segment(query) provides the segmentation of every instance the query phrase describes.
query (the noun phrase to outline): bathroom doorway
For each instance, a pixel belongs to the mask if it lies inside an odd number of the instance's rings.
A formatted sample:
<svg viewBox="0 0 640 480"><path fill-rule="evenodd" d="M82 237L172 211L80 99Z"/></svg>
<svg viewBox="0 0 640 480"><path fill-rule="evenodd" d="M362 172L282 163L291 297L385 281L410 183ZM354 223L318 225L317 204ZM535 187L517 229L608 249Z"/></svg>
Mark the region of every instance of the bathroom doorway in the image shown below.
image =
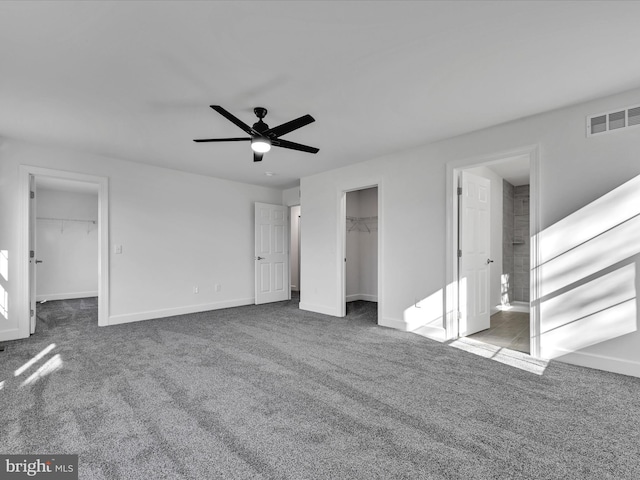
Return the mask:
<svg viewBox="0 0 640 480"><path fill-rule="evenodd" d="M486 294L481 287L475 295L488 295L487 322L480 331L471 330L468 335L461 327L460 335L500 347L516 350L527 354L531 353L531 331L529 305L530 299L531 244L530 221L530 167L528 154L498 162L461 170L461 173L474 175L484 180L489 187L490 195L487 220L489 233L489 239L486 257ZM464 227L461 222L460 233L461 237L460 244L463 245ZM462 223L465 215L460 214Z"/></svg>

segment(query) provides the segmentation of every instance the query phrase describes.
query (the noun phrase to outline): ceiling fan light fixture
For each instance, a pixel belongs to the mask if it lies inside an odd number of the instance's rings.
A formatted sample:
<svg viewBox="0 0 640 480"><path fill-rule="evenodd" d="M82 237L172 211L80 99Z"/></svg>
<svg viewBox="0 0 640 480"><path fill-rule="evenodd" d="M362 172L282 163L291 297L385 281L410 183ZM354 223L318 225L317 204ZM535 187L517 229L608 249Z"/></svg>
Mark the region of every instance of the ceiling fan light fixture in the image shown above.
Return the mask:
<svg viewBox="0 0 640 480"><path fill-rule="evenodd" d="M268 111L262 107L257 107L253 110L259 120L251 127L239 119L219 105L210 105L211 108L244 131L249 137L234 138L194 139L194 142L211 142L250 141L253 152L253 162L261 162L264 154L270 150L272 146L316 154L320 149L286 140L280 139L280 137L291 132L307 125L315 121L313 117L308 114L277 126L273 128L269 128L262 120Z"/></svg>
<svg viewBox="0 0 640 480"><path fill-rule="evenodd" d="M268 152L271 148L271 140L265 137L254 137L251 141L251 147L254 152L259 153L264 153Z"/></svg>

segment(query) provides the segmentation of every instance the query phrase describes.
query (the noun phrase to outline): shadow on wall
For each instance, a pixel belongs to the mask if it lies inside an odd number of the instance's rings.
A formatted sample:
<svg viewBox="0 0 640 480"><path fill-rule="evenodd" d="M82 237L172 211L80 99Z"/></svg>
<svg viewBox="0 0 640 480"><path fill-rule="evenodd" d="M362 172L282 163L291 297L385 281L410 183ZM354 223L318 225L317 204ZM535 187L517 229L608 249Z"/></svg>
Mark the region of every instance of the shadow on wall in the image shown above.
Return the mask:
<svg viewBox="0 0 640 480"><path fill-rule="evenodd" d="M540 282L539 297L532 299L532 306L540 308L540 326L539 335L542 358L553 358L572 353L637 331L637 269L640 256L640 175L624 184L534 236L533 241L538 243L540 254L540 263L537 268Z"/></svg>
<svg viewBox="0 0 640 480"><path fill-rule="evenodd" d="M442 328L444 324L443 308L444 302L444 295L443 288L428 296L421 299L416 298L415 303L411 306L405 309L403 313L403 319L407 326L409 331L413 331L417 328L424 327L429 327ZM444 337L440 340L444 341Z"/></svg>
<svg viewBox="0 0 640 480"><path fill-rule="evenodd" d="M638 268L640 264L640 175L532 237L532 242L539 248L540 262L536 268L539 281L538 297L531 300L532 307L539 309L540 326L538 335L541 358L552 359L578 352L598 354L584 349L637 332L638 328L639 295ZM421 299L404 310L404 319L409 331L442 328L452 312L445 312L444 297L450 295L451 284ZM618 344L616 352L612 356L610 347L603 355L629 360L629 355L637 355L631 362L640 362L640 353L635 345L627 348ZM544 370L545 365L539 365L540 373ZM465 289L462 282L459 289ZM437 338L429 333L429 338Z"/></svg>

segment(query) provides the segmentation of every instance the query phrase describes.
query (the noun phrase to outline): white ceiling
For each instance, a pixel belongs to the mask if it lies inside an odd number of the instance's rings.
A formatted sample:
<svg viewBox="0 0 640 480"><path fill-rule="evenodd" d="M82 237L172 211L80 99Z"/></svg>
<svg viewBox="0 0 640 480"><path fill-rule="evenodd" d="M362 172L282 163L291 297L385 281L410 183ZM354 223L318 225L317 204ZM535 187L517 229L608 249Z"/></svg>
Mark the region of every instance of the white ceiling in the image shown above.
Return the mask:
<svg viewBox="0 0 640 480"><path fill-rule="evenodd" d="M640 86L640 62L634 61L640 48L640 2L482 2L384 2L289 2L0 2L0 135L267 186L290 187L301 177L560 107ZM321 148L317 156L274 147L261 164L254 164L248 143L194 144L192 138L242 136L243 132L207 106L218 103L248 123L254 123L253 106L268 107L267 124L274 126L309 112L317 122L287 135L287 139Z"/></svg>

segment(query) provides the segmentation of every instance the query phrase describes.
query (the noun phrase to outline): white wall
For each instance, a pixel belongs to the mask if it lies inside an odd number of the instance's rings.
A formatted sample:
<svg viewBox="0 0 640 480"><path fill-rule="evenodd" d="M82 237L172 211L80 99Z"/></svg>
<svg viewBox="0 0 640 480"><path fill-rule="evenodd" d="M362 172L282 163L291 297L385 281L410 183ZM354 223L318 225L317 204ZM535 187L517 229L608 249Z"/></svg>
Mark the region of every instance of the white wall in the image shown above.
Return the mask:
<svg viewBox="0 0 640 480"><path fill-rule="evenodd" d="M490 266L490 315L499 311L498 306L502 304L501 289L501 277L503 270L503 257L502 253L503 247L503 179L487 166L475 167L466 171L490 180L490 187L491 191L490 198L490 258L494 261Z"/></svg>
<svg viewBox="0 0 640 480"><path fill-rule="evenodd" d="M18 338L27 319L21 317L21 288L24 284L16 254L20 241L20 209L18 182L18 166L22 164L109 177L110 255L109 259L110 289L109 320L111 324L252 303L254 298L254 202L282 204L282 191L175 171L121 160L54 148L47 148L5 139L0 146L0 251L8 251L8 280L3 277L0 285L7 292L8 316L0 316L0 339ZM113 245L122 245L122 255L113 254ZM221 284L221 292L215 292L215 284ZM199 286L199 294L193 294L193 286Z"/></svg>
<svg viewBox="0 0 640 480"><path fill-rule="evenodd" d="M36 248L37 258L43 262L37 265L36 301L91 297L98 295L98 194L78 193L38 188L36 198L37 211L36 234ZM81 222L75 220L87 220Z"/></svg>
<svg viewBox="0 0 640 480"><path fill-rule="evenodd" d="M411 330L427 324L441 325L445 314L444 293L451 278L446 278L446 212L448 199L446 195L446 167L448 163L511 151L538 144L540 155L540 223L542 231L640 173L640 127L589 138L585 134L585 117L590 114L639 103L640 89L571 107L565 108L428 145L301 179L302 204L305 214L305 234L302 239L302 282L305 286L301 296L301 308L340 316L338 284L340 268L340 192L356 185L381 184L380 211L384 222L380 237L383 258L379 324ZM640 376L640 339L636 308L629 319L635 327L633 331L578 350L568 348L563 360ZM544 333L540 338L542 355L559 356L560 349L547 349ZM550 327L545 318L542 313L541 328ZM533 301L543 303L548 299L540 298Z"/></svg>
<svg viewBox="0 0 640 480"><path fill-rule="evenodd" d="M290 207L290 275L291 289L294 291L300 291L299 274L299 232L301 209L299 205Z"/></svg>
<svg viewBox="0 0 640 480"><path fill-rule="evenodd" d="M282 205L291 206L300 205L300 200L301 194L300 187L294 187L289 189L283 190L282 195Z"/></svg>
<svg viewBox="0 0 640 480"><path fill-rule="evenodd" d="M377 302L378 239L378 226L377 221L372 220L356 225L347 221L346 250L346 301L363 300ZM377 216L377 187L347 192L346 201L346 211L347 217L364 218Z"/></svg>

